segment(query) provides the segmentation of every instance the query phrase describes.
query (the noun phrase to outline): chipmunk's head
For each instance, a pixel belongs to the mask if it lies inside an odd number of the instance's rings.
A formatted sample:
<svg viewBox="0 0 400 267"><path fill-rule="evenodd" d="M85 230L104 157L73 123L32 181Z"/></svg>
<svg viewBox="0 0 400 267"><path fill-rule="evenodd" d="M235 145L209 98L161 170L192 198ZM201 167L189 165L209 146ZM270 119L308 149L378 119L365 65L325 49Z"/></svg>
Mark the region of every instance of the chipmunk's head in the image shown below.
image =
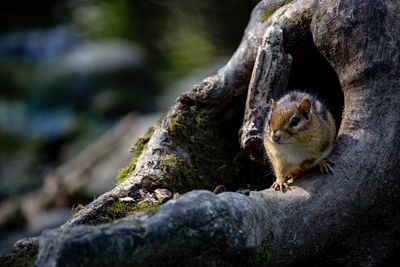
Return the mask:
<svg viewBox="0 0 400 267"><path fill-rule="evenodd" d="M269 101L270 111L266 123L265 137L270 143L279 144L290 144L302 142L305 136L305 131L310 127L311 117L310 110L311 112L311 100L306 98L298 102L288 102L280 103L280 101L276 102L272 99Z"/></svg>

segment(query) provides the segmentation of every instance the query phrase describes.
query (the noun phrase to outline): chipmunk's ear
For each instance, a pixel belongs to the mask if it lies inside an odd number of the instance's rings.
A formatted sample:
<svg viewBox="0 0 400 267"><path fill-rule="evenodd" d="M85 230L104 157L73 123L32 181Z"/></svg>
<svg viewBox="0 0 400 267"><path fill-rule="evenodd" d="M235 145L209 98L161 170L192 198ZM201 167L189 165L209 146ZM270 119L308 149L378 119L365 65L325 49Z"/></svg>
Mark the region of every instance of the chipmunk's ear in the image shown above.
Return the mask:
<svg viewBox="0 0 400 267"><path fill-rule="evenodd" d="M274 110L276 108L276 104L275 100L274 100L271 98L268 103L271 110Z"/></svg>
<svg viewBox="0 0 400 267"><path fill-rule="evenodd" d="M311 101L307 98L303 100L302 100L298 106L298 110L302 113L307 116L310 112L311 106Z"/></svg>

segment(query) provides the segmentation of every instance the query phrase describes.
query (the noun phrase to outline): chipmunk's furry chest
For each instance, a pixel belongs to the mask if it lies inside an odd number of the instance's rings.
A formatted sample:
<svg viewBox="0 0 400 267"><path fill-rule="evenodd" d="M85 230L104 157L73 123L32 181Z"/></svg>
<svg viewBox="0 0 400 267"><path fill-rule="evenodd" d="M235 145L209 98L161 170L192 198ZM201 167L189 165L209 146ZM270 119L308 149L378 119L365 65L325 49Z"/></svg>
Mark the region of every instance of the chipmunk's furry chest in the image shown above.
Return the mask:
<svg viewBox="0 0 400 267"><path fill-rule="evenodd" d="M300 166L304 161L309 159L313 156L309 153L307 147L303 145L283 144L277 144L275 145L271 145L268 150L270 150L268 152L271 156L277 160L281 161L281 162L291 166Z"/></svg>

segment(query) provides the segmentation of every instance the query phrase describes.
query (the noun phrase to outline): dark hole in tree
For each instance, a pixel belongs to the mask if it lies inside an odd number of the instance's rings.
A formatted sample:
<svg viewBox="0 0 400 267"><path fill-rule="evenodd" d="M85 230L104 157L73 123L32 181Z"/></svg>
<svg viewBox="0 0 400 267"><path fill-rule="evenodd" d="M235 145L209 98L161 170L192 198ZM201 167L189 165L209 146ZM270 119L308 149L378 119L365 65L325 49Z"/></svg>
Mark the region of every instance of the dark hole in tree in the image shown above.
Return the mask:
<svg viewBox="0 0 400 267"><path fill-rule="evenodd" d="M298 32L288 37L285 48L285 52L291 55L293 59L291 72L288 85L286 92L293 90L301 90L318 96L328 108L334 116L338 130L341 122L344 103L344 99L339 80L336 73L332 67L315 46L311 33L308 29L300 27ZM268 188L272 183L275 178L273 174L273 169L269 166L262 166L254 162L250 164L243 162L248 165L244 169L248 176L246 182L250 185L250 189L255 190L262 190ZM240 187L244 187L243 183Z"/></svg>
<svg viewBox="0 0 400 267"><path fill-rule="evenodd" d="M289 79L288 90L297 89L311 93L318 96L327 106L332 113L336 122L337 128L338 130L341 122L344 103L344 99L339 80L336 73L333 68L320 52L315 45L310 31L306 31L301 39L294 43L289 43L285 48L285 52L291 54L293 58L291 74Z"/></svg>

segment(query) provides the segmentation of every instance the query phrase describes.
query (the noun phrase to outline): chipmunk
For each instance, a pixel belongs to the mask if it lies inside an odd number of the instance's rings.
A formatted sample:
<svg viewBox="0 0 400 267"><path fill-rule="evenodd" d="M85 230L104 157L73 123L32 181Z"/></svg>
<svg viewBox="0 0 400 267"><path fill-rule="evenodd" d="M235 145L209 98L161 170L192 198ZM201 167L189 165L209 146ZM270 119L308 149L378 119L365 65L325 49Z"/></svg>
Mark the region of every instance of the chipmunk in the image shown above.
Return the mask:
<svg viewBox="0 0 400 267"><path fill-rule="evenodd" d="M335 121L332 115L326 107L314 96L307 93L297 91L293 91L276 101L272 99L269 102L270 110L267 119L264 134L264 146L271 163L273 167L276 179L272 186L276 190L281 190L288 188L288 184L292 183L301 176L308 170L318 165L321 172L328 174L332 172L332 162L325 159L331 152L336 133Z"/></svg>

